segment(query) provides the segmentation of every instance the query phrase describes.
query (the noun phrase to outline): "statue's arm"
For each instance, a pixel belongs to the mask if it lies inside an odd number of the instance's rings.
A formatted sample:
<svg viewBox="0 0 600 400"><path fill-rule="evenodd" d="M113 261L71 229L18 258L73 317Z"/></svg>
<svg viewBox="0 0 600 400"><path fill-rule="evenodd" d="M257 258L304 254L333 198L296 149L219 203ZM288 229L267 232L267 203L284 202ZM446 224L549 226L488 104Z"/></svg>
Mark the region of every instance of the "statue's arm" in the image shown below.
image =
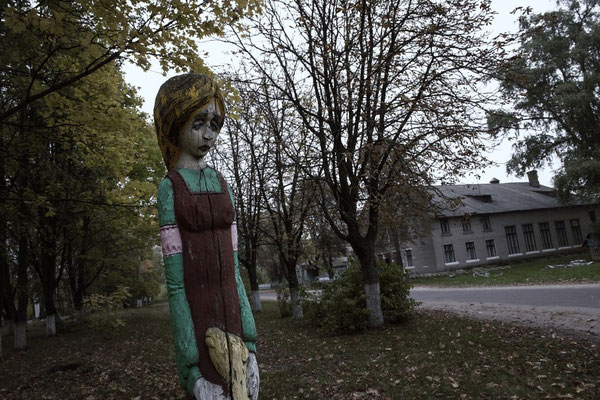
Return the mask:
<svg viewBox="0 0 600 400"><path fill-rule="evenodd" d="M242 279L240 274L239 267L237 239L237 221L235 218L231 228L232 238L236 283L240 305L240 310L244 340L247 347L251 352L256 353L257 332L255 322ZM228 187L232 202L234 204L233 196L230 188Z"/></svg>
<svg viewBox="0 0 600 400"><path fill-rule="evenodd" d="M161 183L158 193L158 208L163 256L168 294L176 356L180 385L192 395L195 383L201 376L198 366L199 358L191 315L185 292L183 276L183 262L180 233L175 220L174 207L174 197L171 180L166 177Z"/></svg>
<svg viewBox="0 0 600 400"><path fill-rule="evenodd" d="M237 250L234 250L235 273L240 307L244 340L247 347L251 352L256 353L256 349L257 333L254 319L242 279L239 272L238 255Z"/></svg>

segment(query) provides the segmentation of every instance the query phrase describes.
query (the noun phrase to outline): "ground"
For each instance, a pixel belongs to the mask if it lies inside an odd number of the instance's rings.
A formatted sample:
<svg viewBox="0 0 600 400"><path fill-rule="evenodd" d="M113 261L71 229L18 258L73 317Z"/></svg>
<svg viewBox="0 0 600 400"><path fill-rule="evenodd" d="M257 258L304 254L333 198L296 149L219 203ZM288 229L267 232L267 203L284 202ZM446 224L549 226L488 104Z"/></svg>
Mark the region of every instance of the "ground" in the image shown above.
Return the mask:
<svg viewBox="0 0 600 400"><path fill-rule="evenodd" d="M322 334L306 323L279 318L276 303L264 302L264 311L256 317L259 333L259 361L261 369L261 399L384 399L477 398L569 398L592 399L600 397L600 354L597 342L562 336L559 332L526 328L490 321L475 321L438 311L422 311L413 319L403 324L361 334L336 336ZM42 327L31 327L28 351L14 352L7 347L10 337L4 339L6 359L0 365L0 399L180 399L183 393L178 389L167 304L161 303L148 307L123 311L125 326L116 331L102 331L84 324L72 326L57 338L43 337Z"/></svg>
<svg viewBox="0 0 600 400"><path fill-rule="evenodd" d="M421 307L428 309L448 311L475 318L508 322L530 327L542 327L546 329L553 329L579 337L600 341L600 284L561 284L557 285L504 286L490 287L451 288L420 287L414 288L411 292L412 297L422 302Z"/></svg>
<svg viewBox="0 0 600 400"><path fill-rule="evenodd" d="M458 287L486 287L485 290L513 286L552 285L560 285L560 288L576 287L582 284L600 282L600 262L596 261L590 264L588 254L572 254L564 256L543 259L498 267L480 268L473 271L461 271L463 273L414 279L414 284L431 288ZM529 305L506 304L503 300L481 302L477 301L466 302L456 301L424 301L422 308L430 310L439 310L478 319L507 322L530 328L534 327L557 331L564 334L594 341L600 341L600 302L594 307L561 307L546 298L547 303L545 307L538 302L533 302ZM597 302L600 297L600 290L597 285L591 285L598 291ZM558 291L556 296L566 296ZM508 291L506 301L511 299ZM552 286L539 286L543 288Z"/></svg>
<svg viewBox="0 0 600 400"><path fill-rule="evenodd" d="M600 343L600 312L596 310L587 310L580 309L576 311L552 307L537 307L491 303L476 304L456 303L429 302L420 306L424 309L442 311L478 319L510 323L529 328L541 328L567 336Z"/></svg>

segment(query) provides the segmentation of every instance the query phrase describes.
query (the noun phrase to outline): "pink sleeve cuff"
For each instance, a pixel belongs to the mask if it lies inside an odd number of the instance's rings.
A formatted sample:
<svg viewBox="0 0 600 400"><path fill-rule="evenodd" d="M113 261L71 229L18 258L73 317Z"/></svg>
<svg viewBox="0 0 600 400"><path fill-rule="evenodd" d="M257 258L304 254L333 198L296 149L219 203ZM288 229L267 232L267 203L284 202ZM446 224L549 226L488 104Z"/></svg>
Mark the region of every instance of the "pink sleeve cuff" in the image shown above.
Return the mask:
<svg viewBox="0 0 600 400"><path fill-rule="evenodd" d="M231 227L231 233L232 241L233 251L237 251L238 249L238 239L237 226L237 222L234 220Z"/></svg>
<svg viewBox="0 0 600 400"><path fill-rule="evenodd" d="M163 257L165 257L182 252L182 242L179 230L177 225L168 225L160 228L161 240L162 247Z"/></svg>

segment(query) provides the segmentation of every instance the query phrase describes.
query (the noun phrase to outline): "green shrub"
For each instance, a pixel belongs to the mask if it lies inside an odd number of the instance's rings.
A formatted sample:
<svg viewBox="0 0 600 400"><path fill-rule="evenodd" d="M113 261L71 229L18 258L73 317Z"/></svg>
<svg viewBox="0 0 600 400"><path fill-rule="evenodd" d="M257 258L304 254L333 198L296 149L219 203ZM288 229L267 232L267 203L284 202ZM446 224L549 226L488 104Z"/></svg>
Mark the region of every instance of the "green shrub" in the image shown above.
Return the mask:
<svg viewBox="0 0 600 400"><path fill-rule="evenodd" d="M311 323L330 333L341 333L363 331L367 329L369 320L369 313L366 306L366 298L361 270L357 264L352 264L343 274L340 278L328 285L324 286L320 301L314 299L303 302L305 318ZM380 282L382 307L384 318L387 323L398 323L408 318L413 314L415 307L418 303L408 297L411 285L407 280L407 275L399 265L382 263L378 265Z"/></svg>
<svg viewBox="0 0 600 400"><path fill-rule="evenodd" d="M408 280L409 273L403 270L401 265L380 263L379 268L379 273L382 307L385 323L399 323L411 317L414 313L415 308L418 304L417 301L409 297L411 286Z"/></svg>
<svg viewBox="0 0 600 400"><path fill-rule="evenodd" d="M84 299L84 309L89 315L88 320L91 325L100 329L108 336L118 328L125 325L124 321L120 317L119 310L123 309L123 304L131 294L128 287L119 286L117 290L109 295L94 294Z"/></svg>
<svg viewBox="0 0 600 400"><path fill-rule="evenodd" d="M336 333L362 331L368 327L368 312L366 308L366 299L362 283L362 278L360 270L357 265L351 265L349 268L340 278L328 285L324 285L320 301L316 300L309 301L304 303L305 318L310 322L327 332Z"/></svg>

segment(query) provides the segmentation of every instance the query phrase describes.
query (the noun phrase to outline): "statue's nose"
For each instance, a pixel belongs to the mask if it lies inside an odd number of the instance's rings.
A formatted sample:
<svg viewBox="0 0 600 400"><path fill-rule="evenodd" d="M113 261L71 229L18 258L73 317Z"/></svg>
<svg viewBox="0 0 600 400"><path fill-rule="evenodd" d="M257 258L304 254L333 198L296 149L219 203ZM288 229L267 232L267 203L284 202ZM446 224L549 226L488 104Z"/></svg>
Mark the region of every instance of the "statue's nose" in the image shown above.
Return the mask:
<svg viewBox="0 0 600 400"><path fill-rule="evenodd" d="M205 140L211 140L214 136L213 132L209 129L206 129L203 136Z"/></svg>

